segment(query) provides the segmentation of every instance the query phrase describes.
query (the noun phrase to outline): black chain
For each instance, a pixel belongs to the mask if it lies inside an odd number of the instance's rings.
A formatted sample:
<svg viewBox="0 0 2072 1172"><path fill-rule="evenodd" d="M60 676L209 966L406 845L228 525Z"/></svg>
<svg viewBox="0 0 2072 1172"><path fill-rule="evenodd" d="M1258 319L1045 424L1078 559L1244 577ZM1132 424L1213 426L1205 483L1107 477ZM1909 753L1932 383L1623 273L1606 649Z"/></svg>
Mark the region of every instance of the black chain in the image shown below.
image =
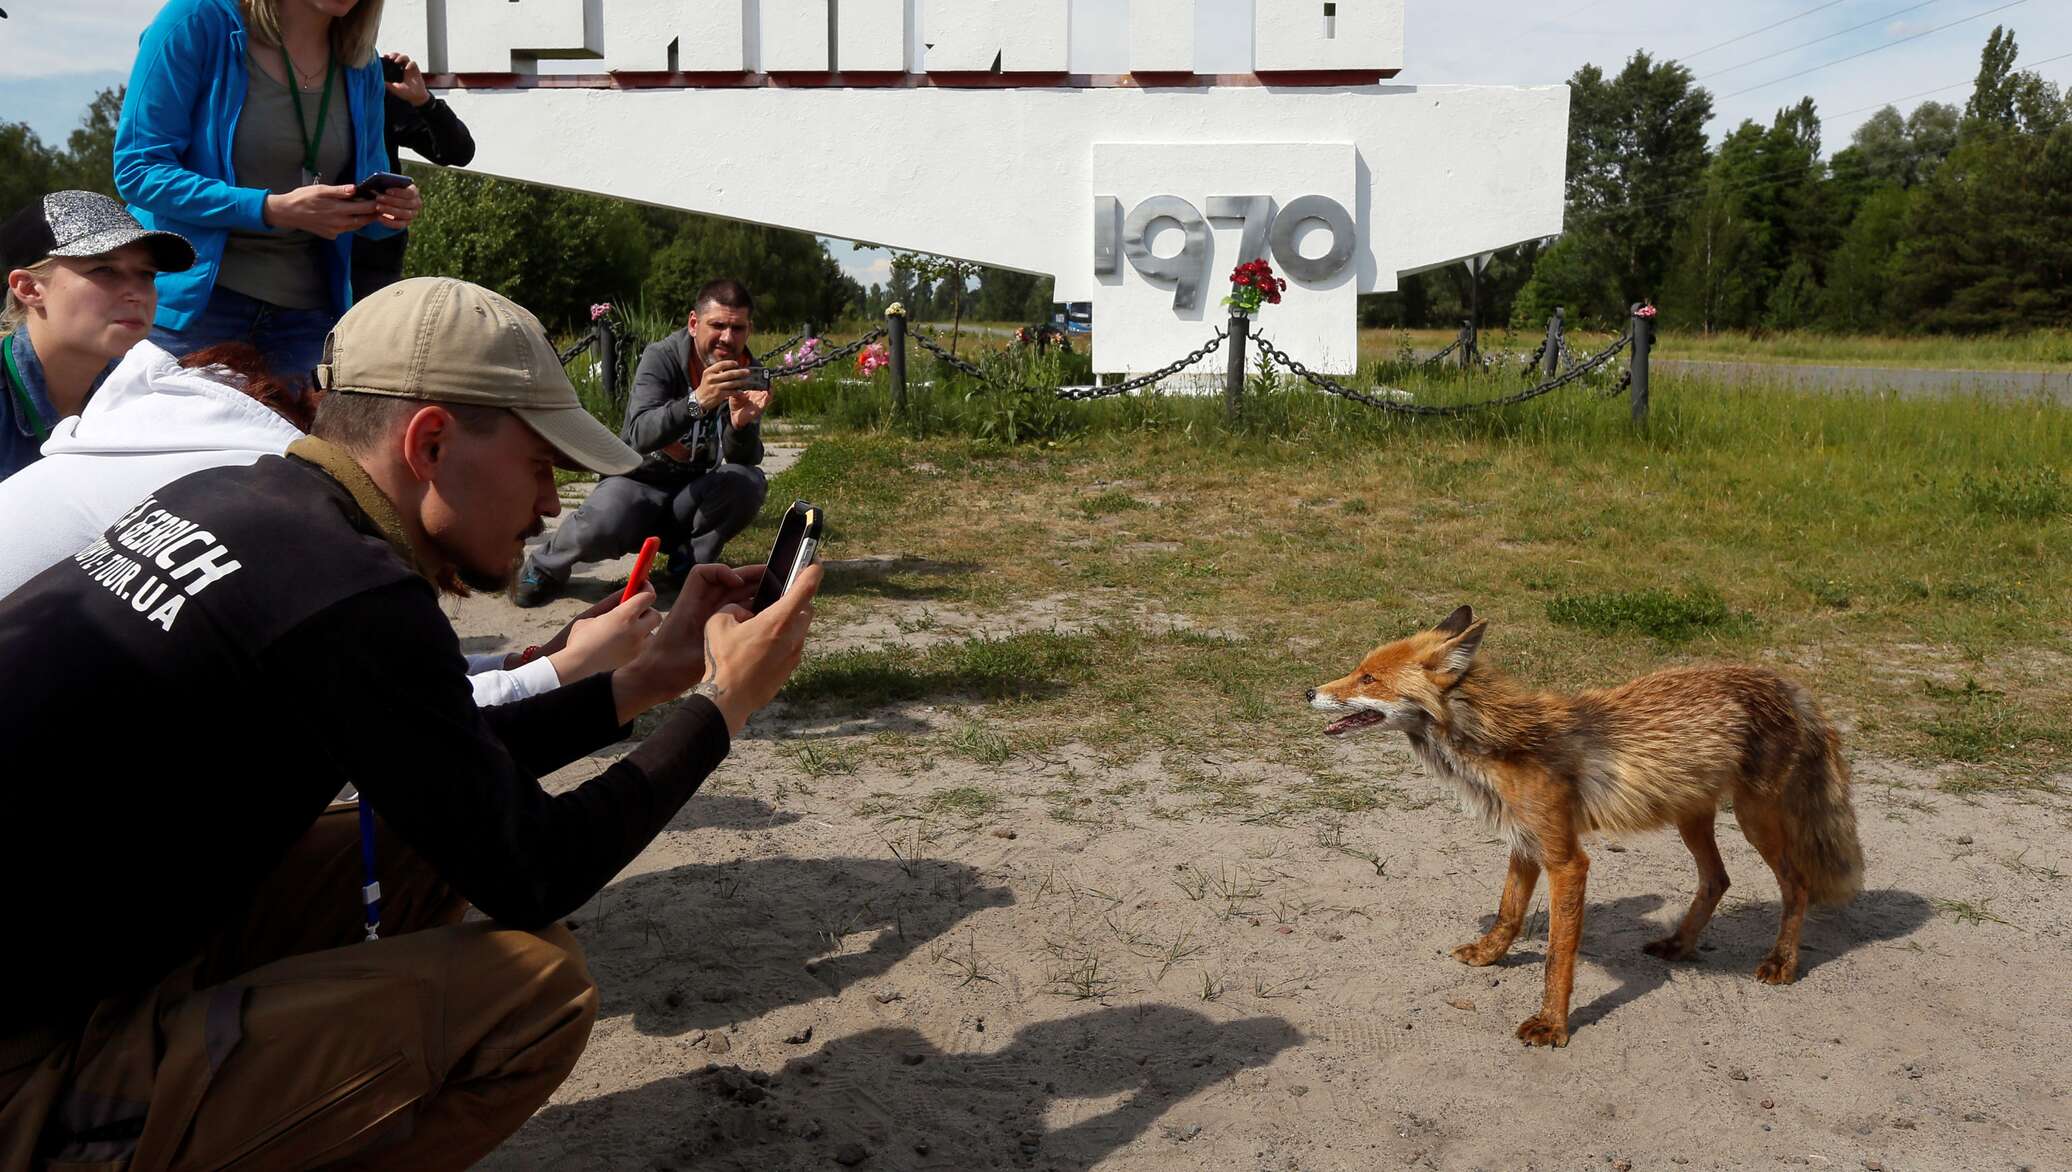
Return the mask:
<svg viewBox="0 0 2072 1172"><path fill-rule="evenodd" d="M773 358L787 351L794 345L804 340L807 335L803 332L793 336L785 342L773 348L756 358L757 364L766 364Z"/></svg>
<svg viewBox="0 0 2072 1172"><path fill-rule="evenodd" d="M1456 336L1456 338L1439 352L1422 361L1423 366L1435 366L1459 348L1465 340L1463 336Z"/></svg>
<svg viewBox="0 0 2072 1172"><path fill-rule="evenodd" d="M597 341L597 334L593 331L567 349L559 353L558 357L561 364L566 365L587 350L593 347Z"/></svg>
<svg viewBox="0 0 2072 1172"><path fill-rule="evenodd" d="M1540 361L1545 355L1548 343L1543 339L1522 365L1521 369L1528 377L1537 372Z"/></svg>
<svg viewBox="0 0 2072 1172"><path fill-rule="evenodd" d="M957 357L934 341L926 332L915 329L909 331L909 336L921 346L935 354L937 358L957 370L983 381L989 381L985 371L975 364Z"/></svg>
<svg viewBox="0 0 2072 1172"><path fill-rule="evenodd" d="M1321 390L1383 411L1425 417L1459 417L1473 412L1521 403L1548 393L1583 377L1607 363L1632 341L1628 333L1602 351L1579 363L1567 373L1513 395L1476 403L1440 406L1387 400L1356 391L1326 376L1313 372L1263 336L1254 336L1261 352Z"/></svg>
<svg viewBox="0 0 2072 1172"><path fill-rule="evenodd" d="M872 330L848 345L791 366L767 368L772 380L797 376L851 357L873 342L885 336L887 331L882 325Z"/></svg>
<svg viewBox="0 0 2072 1172"><path fill-rule="evenodd" d="M1085 401L1129 393L1162 381L1197 364L1218 350L1228 337L1220 328L1210 340L1187 355L1159 369L1113 385L1076 388L1055 388L1053 392L1057 398L1068 401ZM992 381L980 366L956 357L936 343L927 333L916 331L911 335L916 342L953 368L982 381Z"/></svg>
<svg viewBox="0 0 2072 1172"><path fill-rule="evenodd" d="M1090 400L1129 393L1162 381L1196 365L1221 348L1228 335L1219 329L1211 339L1185 356L1157 370L1114 385L1079 388L1058 388L1056 393L1059 398L1067 400Z"/></svg>

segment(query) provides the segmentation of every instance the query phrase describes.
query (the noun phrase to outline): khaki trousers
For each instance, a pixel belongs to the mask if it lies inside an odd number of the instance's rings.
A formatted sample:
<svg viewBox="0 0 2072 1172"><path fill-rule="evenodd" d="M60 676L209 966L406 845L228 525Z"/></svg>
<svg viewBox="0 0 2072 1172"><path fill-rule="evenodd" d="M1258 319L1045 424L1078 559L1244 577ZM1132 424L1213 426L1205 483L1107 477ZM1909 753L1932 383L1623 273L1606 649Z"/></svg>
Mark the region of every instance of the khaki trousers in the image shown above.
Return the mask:
<svg viewBox="0 0 2072 1172"><path fill-rule="evenodd" d="M377 834L383 901L382 939L365 943L356 810L342 805L323 815L262 888L254 907L194 960L150 990L101 1002L83 1025L0 1039L0 1171L98 1169L153 1172L194 1169L463 1168L487 1154L532 1114L564 1079L585 1047L598 1001L578 945L560 924L535 934L461 920L467 906L392 833Z"/></svg>

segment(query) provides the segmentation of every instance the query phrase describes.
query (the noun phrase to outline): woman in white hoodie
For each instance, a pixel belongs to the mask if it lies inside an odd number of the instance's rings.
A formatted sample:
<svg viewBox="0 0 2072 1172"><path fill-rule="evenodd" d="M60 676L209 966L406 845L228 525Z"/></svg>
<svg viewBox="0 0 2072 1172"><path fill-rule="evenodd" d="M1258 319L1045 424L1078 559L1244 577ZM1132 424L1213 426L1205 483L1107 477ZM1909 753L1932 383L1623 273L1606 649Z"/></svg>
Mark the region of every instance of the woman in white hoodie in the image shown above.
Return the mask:
<svg viewBox="0 0 2072 1172"><path fill-rule="evenodd" d="M150 342L134 345L79 414L58 421L42 449L43 458L0 483L0 597L89 544L139 501L167 483L203 469L252 463L279 454L303 435L311 407L265 373L264 359L252 348L235 344L215 347L182 361ZM562 631L531 660L514 664L515 656L469 656L476 703L487 706L521 699L630 662L658 621L646 592L621 606L611 596Z"/></svg>

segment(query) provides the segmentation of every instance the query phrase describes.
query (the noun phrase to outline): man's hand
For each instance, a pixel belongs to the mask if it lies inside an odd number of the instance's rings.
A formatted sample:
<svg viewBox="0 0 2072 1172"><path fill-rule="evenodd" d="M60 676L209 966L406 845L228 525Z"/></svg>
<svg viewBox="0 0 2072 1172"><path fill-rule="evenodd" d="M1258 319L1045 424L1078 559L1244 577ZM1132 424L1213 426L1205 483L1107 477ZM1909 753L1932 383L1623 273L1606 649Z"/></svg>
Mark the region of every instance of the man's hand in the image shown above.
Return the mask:
<svg viewBox="0 0 2072 1172"><path fill-rule="evenodd" d="M431 100L429 90L419 66L408 56L399 52L383 53L384 59L398 65L402 70L402 80L386 83L388 92L408 102L411 106L421 108Z"/></svg>
<svg viewBox="0 0 2072 1172"><path fill-rule="evenodd" d="M761 580L764 567L759 565L734 569L720 565L698 565L686 579L675 605L635 659L613 674L613 687L620 723L629 723L640 713L683 694L707 675L703 633L708 618L729 605L745 610Z"/></svg>
<svg viewBox="0 0 2072 1172"><path fill-rule="evenodd" d="M693 391L693 398L701 414L711 412L736 395L749 390L750 376L748 368L743 364L731 359L722 359L703 369L699 384Z"/></svg>
<svg viewBox="0 0 2072 1172"><path fill-rule="evenodd" d="M576 623L608 614L619 606L618 594L607 594L579 615L539 648L541 654L550 657L567 647Z"/></svg>
<svg viewBox="0 0 2072 1172"><path fill-rule="evenodd" d="M635 658L662 622L662 614L654 609L655 593L648 587L621 604L614 593L556 637L561 645L546 654L563 686L625 665Z"/></svg>
<svg viewBox="0 0 2072 1172"><path fill-rule="evenodd" d="M733 395L730 400L732 426L736 429L744 429L758 422L768 408L772 398L772 392L768 390L746 390Z"/></svg>
<svg viewBox="0 0 2072 1172"><path fill-rule="evenodd" d="M731 735L738 736L751 715L773 699L799 663L813 614L812 601L822 580L823 569L817 563L798 573L786 595L753 617L742 605L727 605L705 622L706 677L694 691L711 699L726 721Z"/></svg>

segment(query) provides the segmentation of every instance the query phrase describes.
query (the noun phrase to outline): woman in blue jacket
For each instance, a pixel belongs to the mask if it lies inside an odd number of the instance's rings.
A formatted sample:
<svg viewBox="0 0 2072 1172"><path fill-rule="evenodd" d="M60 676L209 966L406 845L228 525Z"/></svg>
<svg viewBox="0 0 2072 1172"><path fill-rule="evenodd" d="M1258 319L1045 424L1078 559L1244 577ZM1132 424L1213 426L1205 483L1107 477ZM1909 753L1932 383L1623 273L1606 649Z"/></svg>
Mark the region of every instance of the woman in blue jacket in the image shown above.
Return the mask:
<svg viewBox="0 0 2072 1172"><path fill-rule="evenodd" d="M319 360L324 337L351 302L352 235L386 236L407 225L422 205L415 187L398 188L375 199L353 199L356 181L386 168L384 82L373 49L382 0L170 0L144 33L130 80L114 150L115 183L144 227L176 232L193 242L198 260L187 272L161 274L154 341L178 356L228 340L257 346L275 370L300 387Z"/></svg>

